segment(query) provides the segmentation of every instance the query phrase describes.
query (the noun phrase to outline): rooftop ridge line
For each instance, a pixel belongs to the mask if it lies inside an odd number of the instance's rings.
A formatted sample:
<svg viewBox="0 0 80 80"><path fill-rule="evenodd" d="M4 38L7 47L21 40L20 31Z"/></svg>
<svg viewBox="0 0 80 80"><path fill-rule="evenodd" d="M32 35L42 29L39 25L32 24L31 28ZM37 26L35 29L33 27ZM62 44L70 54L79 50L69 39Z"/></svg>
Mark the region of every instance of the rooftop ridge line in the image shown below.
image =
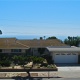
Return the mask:
<svg viewBox="0 0 80 80"><path fill-rule="evenodd" d="M21 43L17 41L15 42L26 47L29 47L30 49L30 47Z"/></svg>

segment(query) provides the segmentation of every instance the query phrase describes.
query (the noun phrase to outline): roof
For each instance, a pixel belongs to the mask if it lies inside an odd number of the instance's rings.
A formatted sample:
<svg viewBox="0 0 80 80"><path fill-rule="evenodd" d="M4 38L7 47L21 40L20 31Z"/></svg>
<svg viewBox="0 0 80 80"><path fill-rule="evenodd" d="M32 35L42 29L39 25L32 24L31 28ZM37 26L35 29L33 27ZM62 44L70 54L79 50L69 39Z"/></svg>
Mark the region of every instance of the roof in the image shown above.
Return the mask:
<svg viewBox="0 0 80 80"><path fill-rule="evenodd" d="M51 48L47 47L48 50L52 52L63 52L61 51L66 52L66 51L69 52L67 51L71 52L69 51L74 52L80 52L80 48L78 47L76 47L72 48L74 47L66 48Z"/></svg>
<svg viewBox="0 0 80 80"><path fill-rule="evenodd" d="M25 48L29 48L29 47L22 44L18 43L16 38L0 38L0 49L20 49Z"/></svg>
<svg viewBox="0 0 80 80"><path fill-rule="evenodd" d="M47 40L18 40L19 42L26 45L30 47L42 47L55 46L68 46L65 44L61 43L61 41L57 39L51 39Z"/></svg>
<svg viewBox="0 0 80 80"><path fill-rule="evenodd" d="M43 40L19 40L15 38L0 38L0 50L2 47L2 49L6 48L4 49L11 49L15 48L13 49L20 48L18 49L22 48L20 49L24 48L28 48L32 47L30 48L42 47L55 46L66 46L66 44L61 43L61 41L57 39Z"/></svg>

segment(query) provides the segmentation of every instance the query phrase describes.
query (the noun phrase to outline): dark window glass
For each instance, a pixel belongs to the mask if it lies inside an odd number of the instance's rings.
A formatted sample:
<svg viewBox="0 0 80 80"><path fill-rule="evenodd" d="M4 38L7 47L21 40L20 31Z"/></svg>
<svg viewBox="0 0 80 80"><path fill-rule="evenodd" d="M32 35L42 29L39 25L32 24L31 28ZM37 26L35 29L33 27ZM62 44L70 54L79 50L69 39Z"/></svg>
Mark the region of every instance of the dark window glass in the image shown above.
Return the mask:
<svg viewBox="0 0 80 80"><path fill-rule="evenodd" d="M11 52L21 52L21 49L12 49Z"/></svg>
<svg viewBox="0 0 80 80"><path fill-rule="evenodd" d="M76 55L74 52L72 55Z"/></svg>
<svg viewBox="0 0 80 80"><path fill-rule="evenodd" d="M61 54L57 54L55 55L59 55Z"/></svg>
<svg viewBox="0 0 80 80"><path fill-rule="evenodd" d="M2 52L2 49L0 49L0 52Z"/></svg>
<svg viewBox="0 0 80 80"><path fill-rule="evenodd" d="M63 52L61 55L65 55Z"/></svg>
<svg viewBox="0 0 80 80"><path fill-rule="evenodd" d="M67 55L71 55L69 52Z"/></svg>

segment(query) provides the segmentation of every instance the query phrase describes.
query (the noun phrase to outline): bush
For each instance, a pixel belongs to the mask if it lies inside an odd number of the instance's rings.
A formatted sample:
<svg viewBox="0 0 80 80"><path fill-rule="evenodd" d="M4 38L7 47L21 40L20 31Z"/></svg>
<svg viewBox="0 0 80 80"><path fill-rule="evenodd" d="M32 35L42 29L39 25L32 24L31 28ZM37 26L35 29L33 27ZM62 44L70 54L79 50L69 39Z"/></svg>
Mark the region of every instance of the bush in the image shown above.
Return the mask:
<svg viewBox="0 0 80 80"><path fill-rule="evenodd" d="M47 68L56 68L55 65L51 65L53 64L49 65L48 64Z"/></svg>
<svg viewBox="0 0 80 80"><path fill-rule="evenodd" d="M41 66L42 68L42 66L47 67L48 64L42 63Z"/></svg>
<svg viewBox="0 0 80 80"><path fill-rule="evenodd" d="M6 60L2 60L4 61L0 61L0 65L3 66L7 67L10 66L11 62L12 61Z"/></svg>
<svg viewBox="0 0 80 80"><path fill-rule="evenodd" d="M54 64L54 60L53 62L52 57L53 56L47 55L43 57L47 60L48 64Z"/></svg>
<svg viewBox="0 0 80 80"><path fill-rule="evenodd" d="M31 56L30 58L32 62L33 60L33 63L43 63L43 62L45 59L41 57Z"/></svg>

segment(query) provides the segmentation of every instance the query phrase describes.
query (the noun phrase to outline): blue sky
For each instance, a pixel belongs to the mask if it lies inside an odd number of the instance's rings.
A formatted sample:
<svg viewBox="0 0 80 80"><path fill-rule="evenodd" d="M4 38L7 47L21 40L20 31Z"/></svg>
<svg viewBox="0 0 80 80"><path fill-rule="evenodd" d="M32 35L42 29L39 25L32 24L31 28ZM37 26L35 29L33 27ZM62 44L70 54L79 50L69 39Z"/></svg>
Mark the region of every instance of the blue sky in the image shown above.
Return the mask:
<svg viewBox="0 0 80 80"><path fill-rule="evenodd" d="M4 36L7 35L5 36L13 35L15 38L16 34L18 36L22 35L20 36L28 35L29 37L29 35L33 36L31 35L40 36L59 36L57 37L62 36L80 36L80 1L78 0L0 0L0 29L2 30L3 34L1 35L0 36Z"/></svg>

